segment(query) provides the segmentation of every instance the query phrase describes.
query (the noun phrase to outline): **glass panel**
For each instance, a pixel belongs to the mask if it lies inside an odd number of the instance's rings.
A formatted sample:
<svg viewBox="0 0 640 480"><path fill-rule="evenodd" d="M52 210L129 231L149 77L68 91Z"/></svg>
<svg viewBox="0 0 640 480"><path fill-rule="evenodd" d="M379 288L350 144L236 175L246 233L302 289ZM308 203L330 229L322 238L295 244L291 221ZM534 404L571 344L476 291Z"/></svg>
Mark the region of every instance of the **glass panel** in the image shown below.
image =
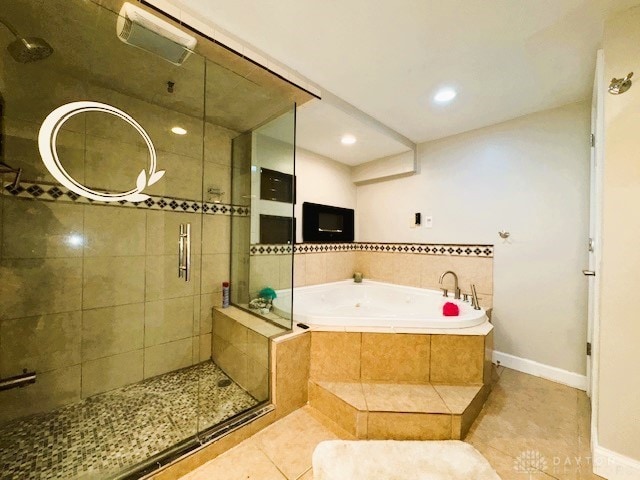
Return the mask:
<svg viewBox="0 0 640 480"><path fill-rule="evenodd" d="M233 202L251 209L249 218L234 218L232 222L232 302L236 305L242 307L274 324L291 329L291 296L295 226L293 211L295 199L295 108L252 131L234 139L233 164Z"/></svg>
<svg viewBox="0 0 640 480"><path fill-rule="evenodd" d="M82 0L14 1L2 7L2 19L26 35L42 37L54 48L51 57L20 64L5 49L12 40L2 25L0 87L3 97L3 162L13 168L23 168L20 183L13 188L11 175L3 175L0 304L0 378L35 372L37 381L22 388L0 391L0 439L10 448L0 448L3 473L15 478L76 477L107 478L133 467L197 434L200 331L194 327L199 319L201 260L204 86L204 59L193 54L180 68L159 57L121 42L116 36L117 14ZM45 164L38 149L38 135L45 118L57 108L76 101L94 101L86 112L79 108L62 124L53 144L62 168L57 172ZM191 282L178 277L178 239L181 224L191 225ZM105 202L89 197L136 191L147 198ZM59 178L61 170L80 186L78 192L66 187ZM170 131L178 125L188 133L180 136Z"/></svg>
<svg viewBox="0 0 640 480"><path fill-rule="evenodd" d="M291 100L284 94L273 93L261 78L263 70L255 66L245 68L239 72L233 72L212 61L206 61L206 98L204 164L204 181L205 203L212 209L219 208L219 203L232 203L232 210L225 215L204 215L203 244L203 274L201 280L201 355L206 347L212 360L208 374L201 377L199 430L203 432L202 439L207 440L207 430L217 423L233 419L248 408L257 406L269 399L269 337L282 333L284 329L264 320L228 315L222 309L224 284L230 285L232 304L248 303L250 234L251 182L253 139L257 127L273 116L283 103L291 105ZM292 219L292 203L288 202L288 219ZM237 302L238 298L245 298L244 302ZM214 267L225 264L226 268Z"/></svg>
<svg viewBox="0 0 640 480"><path fill-rule="evenodd" d="M280 172L280 180L294 177L294 103L291 89L254 64L230 55L215 45L200 45L207 53L222 51L226 57L218 63L193 53L179 67L150 52L124 43L116 36L118 14L87 0L13 0L0 11L0 304L0 463L8 477L107 478L130 472L162 456L207 438L206 432L268 400L269 357L267 340L292 324L270 311L254 321L214 320L214 310L222 306L223 283L230 281L234 303L246 305L265 286L280 292L291 288L291 258L294 181L275 210L264 209L263 214L280 217L281 255L263 256L278 266L262 275L251 251L253 211L259 214L262 206L251 202L260 192L252 189L253 165ZM29 52L14 41L18 33L39 38ZM155 42L153 32L137 31L141 38Z"/></svg>

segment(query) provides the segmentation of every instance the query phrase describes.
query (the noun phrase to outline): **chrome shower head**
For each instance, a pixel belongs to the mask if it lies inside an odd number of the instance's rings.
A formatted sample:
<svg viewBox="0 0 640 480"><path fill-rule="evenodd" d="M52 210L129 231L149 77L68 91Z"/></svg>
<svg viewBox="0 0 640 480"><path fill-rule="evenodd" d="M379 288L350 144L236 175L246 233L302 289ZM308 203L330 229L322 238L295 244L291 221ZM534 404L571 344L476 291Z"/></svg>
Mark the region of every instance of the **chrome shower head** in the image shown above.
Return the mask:
<svg viewBox="0 0 640 480"><path fill-rule="evenodd" d="M47 58L53 53L53 49L44 39L33 37L24 38L18 37L6 47L12 57L19 63L27 63L41 60Z"/></svg>
<svg viewBox="0 0 640 480"><path fill-rule="evenodd" d="M0 17L0 24L3 24L16 38L6 47L12 57L19 63L27 63L41 60L47 58L53 53L53 49L44 39L35 37L23 37L15 28L12 24Z"/></svg>

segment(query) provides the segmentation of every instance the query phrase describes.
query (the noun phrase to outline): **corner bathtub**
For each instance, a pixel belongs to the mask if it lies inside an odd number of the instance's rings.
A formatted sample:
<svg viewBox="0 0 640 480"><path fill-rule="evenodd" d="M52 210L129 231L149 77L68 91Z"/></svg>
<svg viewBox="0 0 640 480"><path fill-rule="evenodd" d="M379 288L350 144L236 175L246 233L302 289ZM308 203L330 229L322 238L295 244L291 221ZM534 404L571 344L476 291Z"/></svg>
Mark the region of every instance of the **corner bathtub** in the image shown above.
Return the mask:
<svg viewBox="0 0 640 480"><path fill-rule="evenodd" d="M443 297L441 291L436 291L365 280L360 285L351 280L331 283L304 287L295 287L294 292L294 322L300 322L313 327L344 329L374 328L429 329L458 329L479 326L488 320L484 309L474 310L470 303ZM286 318L291 319L291 289L278 291L273 304L274 313ZM445 317L442 313L442 307L446 301L456 303L460 310L460 315L455 317Z"/></svg>

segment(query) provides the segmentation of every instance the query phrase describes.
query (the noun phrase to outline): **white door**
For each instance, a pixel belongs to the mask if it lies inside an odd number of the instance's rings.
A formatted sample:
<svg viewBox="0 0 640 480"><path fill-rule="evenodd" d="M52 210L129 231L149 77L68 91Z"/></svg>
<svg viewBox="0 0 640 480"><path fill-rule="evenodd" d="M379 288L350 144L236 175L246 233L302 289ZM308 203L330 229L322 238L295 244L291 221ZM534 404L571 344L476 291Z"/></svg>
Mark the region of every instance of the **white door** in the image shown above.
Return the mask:
<svg viewBox="0 0 640 480"><path fill-rule="evenodd" d="M585 350L587 360L587 395L592 396L594 383L594 368L593 363L595 343L598 326L599 298L599 288L600 280L598 276L601 252L600 238L601 226L602 194L602 165L604 146L603 117L604 87L602 78L603 72L603 52L598 50L592 101L591 130L592 135L590 189L590 229L588 242L589 256L589 266L583 271L588 281L589 297L587 337L588 346Z"/></svg>

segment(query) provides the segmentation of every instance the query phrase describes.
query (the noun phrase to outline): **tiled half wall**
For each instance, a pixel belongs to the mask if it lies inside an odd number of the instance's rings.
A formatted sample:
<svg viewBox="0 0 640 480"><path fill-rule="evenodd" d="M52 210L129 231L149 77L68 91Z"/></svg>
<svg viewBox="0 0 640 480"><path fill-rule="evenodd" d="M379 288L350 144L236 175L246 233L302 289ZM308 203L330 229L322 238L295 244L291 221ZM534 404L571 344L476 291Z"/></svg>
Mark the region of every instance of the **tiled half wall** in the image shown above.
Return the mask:
<svg viewBox="0 0 640 480"><path fill-rule="evenodd" d="M439 290L439 277L445 271L452 270L458 275L460 288L464 292L470 292L470 285L475 283L481 305L485 308L492 308L493 286L493 255L494 249L492 245L452 244L391 244L358 242L347 244L299 244L294 246L286 245L251 245L251 277L259 287L288 288L290 282L287 270L292 247L294 251L294 286L299 287L338 281L352 278L354 272L361 272L365 278L402 285ZM261 279L273 281L275 269L281 272L280 281L277 285L261 285ZM448 275L443 286L453 291L453 279Z"/></svg>

